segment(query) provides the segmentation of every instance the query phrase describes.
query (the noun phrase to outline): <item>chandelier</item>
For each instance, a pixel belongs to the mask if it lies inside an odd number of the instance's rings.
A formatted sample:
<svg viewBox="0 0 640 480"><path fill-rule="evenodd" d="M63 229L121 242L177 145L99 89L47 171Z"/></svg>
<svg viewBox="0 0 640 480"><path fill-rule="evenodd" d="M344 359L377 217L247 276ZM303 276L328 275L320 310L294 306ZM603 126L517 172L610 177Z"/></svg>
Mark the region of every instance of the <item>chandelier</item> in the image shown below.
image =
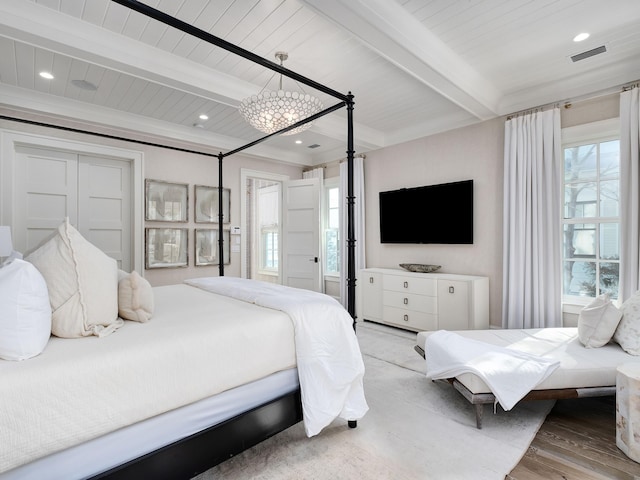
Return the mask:
<svg viewBox="0 0 640 480"><path fill-rule="evenodd" d="M259 94L253 95L242 100L239 106L239 111L248 123L257 129L267 134L271 134L321 111L323 107L322 103L314 96L302 92L282 90L282 75L280 74L279 89L275 91L266 90L266 86ZM303 131L312 126L310 122L282 134L283 135L292 135ZM280 60L281 67L288 56L287 52L276 52L275 57Z"/></svg>

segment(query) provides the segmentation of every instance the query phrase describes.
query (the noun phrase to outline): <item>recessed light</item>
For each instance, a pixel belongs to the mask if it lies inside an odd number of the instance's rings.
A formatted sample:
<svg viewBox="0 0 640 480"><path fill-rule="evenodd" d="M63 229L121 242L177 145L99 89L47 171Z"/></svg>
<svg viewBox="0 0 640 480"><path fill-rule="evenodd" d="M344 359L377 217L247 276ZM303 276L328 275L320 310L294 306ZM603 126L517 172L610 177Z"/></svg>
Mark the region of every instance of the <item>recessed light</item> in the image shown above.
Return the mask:
<svg viewBox="0 0 640 480"><path fill-rule="evenodd" d="M54 77L50 72L44 71L42 71L38 74L42 77L49 80L54 78Z"/></svg>
<svg viewBox="0 0 640 480"><path fill-rule="evenodd" d="M575 42L580 42L586 40L591 35L588 33L581 33L577 35L573 38L574 43Z"/></svg>
<svg viewBox="0 0 640 480"><path fill-rule="evenodd" d="M295 143L297 144L301 144L302 142L302 140L296 140Z"/></svg>
<svg viewBox="0 0 640 480"><path fill-rule="evenodd" d="M208 115L204 114L199 115L199 117L201 120L207 120L209 119Z"/></svg>

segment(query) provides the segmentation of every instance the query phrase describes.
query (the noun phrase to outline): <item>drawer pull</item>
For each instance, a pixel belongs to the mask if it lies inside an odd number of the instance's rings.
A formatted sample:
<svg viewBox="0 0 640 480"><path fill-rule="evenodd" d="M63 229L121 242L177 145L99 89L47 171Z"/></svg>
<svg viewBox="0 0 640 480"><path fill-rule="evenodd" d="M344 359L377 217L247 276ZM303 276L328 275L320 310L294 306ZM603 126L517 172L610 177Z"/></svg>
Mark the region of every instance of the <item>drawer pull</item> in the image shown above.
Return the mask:
<svg viewBox="0 0 640 480"><path fill-rule="evenodd" d="M408 314L404 314L404 321L408 321L407 322L409 321L409 317Z"/></svg>
<svg viewBox="0 0 640 480"><path fill-rule="evenodd" d="M448 290L449 292L449 293L453 294L454 292L454 286L449 286Z"/></svg>
<svg viewBox="0 0 640 480"><path fill-rule="evenodd" d="M408 282L406 281L404 281L404 288L408 288Z"/></svg>
<svg viewBox="0 0 640 480"><path fill-rule="evenodd" d="M404 305L408 305L408 298L404 298Z"/></svg>
<svg viewBox="0 0 640 480"><path fill-rule="evenodd" d="M369 280L370 283L374 283L374 278L372 277L370 277Z"/></svg>

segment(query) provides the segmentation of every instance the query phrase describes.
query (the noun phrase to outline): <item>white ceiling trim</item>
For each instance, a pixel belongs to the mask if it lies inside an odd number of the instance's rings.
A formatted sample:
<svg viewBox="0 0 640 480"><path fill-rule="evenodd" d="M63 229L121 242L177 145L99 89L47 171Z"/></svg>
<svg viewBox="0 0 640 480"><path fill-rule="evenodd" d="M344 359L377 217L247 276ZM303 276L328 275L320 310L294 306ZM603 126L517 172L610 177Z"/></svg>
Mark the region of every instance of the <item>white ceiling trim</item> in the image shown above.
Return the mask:
<svg viewBox="0 0 640 480"><path fill-rule="evenodd" d="M9 0L0 0L0 34L21 42L65 55L198 96L236 108L242 99L259 91L261 87L156 48L54 10L29 2L13 3ZM310 131L335 139L345 139L346 122L336 116L326 116L314 123ZM370 150L384 147L384 133L354 122L354 128L358 133L357 143L360 150ZM236 140L236 144L242 144L242 140Z"/></svg>
<svg viewBox="0 0 640 480"><path fill-rule="evenodd" d="M65 55L143 79L206 98L219 103L237 107L241 99L256 92L256 86L183 58L54 10L31 2L13 2L2 0L0 4L0 34L28 44Z"/></svg>
<svg viewBox="0 0 640 480"><path fill-rule="evenodd" d="M359 39L366 45L392 63L442 95L480 120L494 118L501 95L495 86L484 78L401 6L388 0L300 0L321 15L328 19Z"/></svg>
<svg viewBox="0 0 640 480"><path fill-rule="evenodd" d="M72 121L86 122L93 125L99 125L122 132L122 137L127 137L127 130L155 137L165 138L185 144L199 145L223 152L233 150L247 143L242 140L209 132L205 130L182 126L94 105L88 105L79 101L61 98L12 86L4 85L0 92L0 106L47 115L53 118L66 118ZM310 155L301 155L292 151L269 146L267 142L251 147L242 153L263 160L275 161L304 166L312 166L314 162ZM184 147L196 150L196 147Z"/></svg>

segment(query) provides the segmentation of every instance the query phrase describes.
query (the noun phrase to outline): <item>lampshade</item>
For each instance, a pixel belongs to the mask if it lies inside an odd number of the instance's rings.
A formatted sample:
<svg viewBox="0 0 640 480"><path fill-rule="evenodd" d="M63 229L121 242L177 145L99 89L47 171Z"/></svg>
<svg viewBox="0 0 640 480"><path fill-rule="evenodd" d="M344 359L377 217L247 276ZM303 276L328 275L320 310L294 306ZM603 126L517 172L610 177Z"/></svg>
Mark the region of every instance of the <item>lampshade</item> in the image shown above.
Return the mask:
<svg viewBox="0 0 640 480"><path fill-rule="evenodd" d="M282 74L278 91L264 90L257 94L243 99L239 106L239 111L248 123L257 129L267 134L271 134L321 111L323 107L322 103L314 96L302 92L282 90ZM311 126L310 122L282 134L287 135L298 133L307 129ZM279 59L282 64L289 56L284 52L278 52L274 55Z"/></svg>
<svg viewBox="0 0 640 480"><path fill-rule="evenodd" d="M5 257L9 256L13 252L13 248L11 235L11 231L9 226L0 226L0 257Z"/></svg>

